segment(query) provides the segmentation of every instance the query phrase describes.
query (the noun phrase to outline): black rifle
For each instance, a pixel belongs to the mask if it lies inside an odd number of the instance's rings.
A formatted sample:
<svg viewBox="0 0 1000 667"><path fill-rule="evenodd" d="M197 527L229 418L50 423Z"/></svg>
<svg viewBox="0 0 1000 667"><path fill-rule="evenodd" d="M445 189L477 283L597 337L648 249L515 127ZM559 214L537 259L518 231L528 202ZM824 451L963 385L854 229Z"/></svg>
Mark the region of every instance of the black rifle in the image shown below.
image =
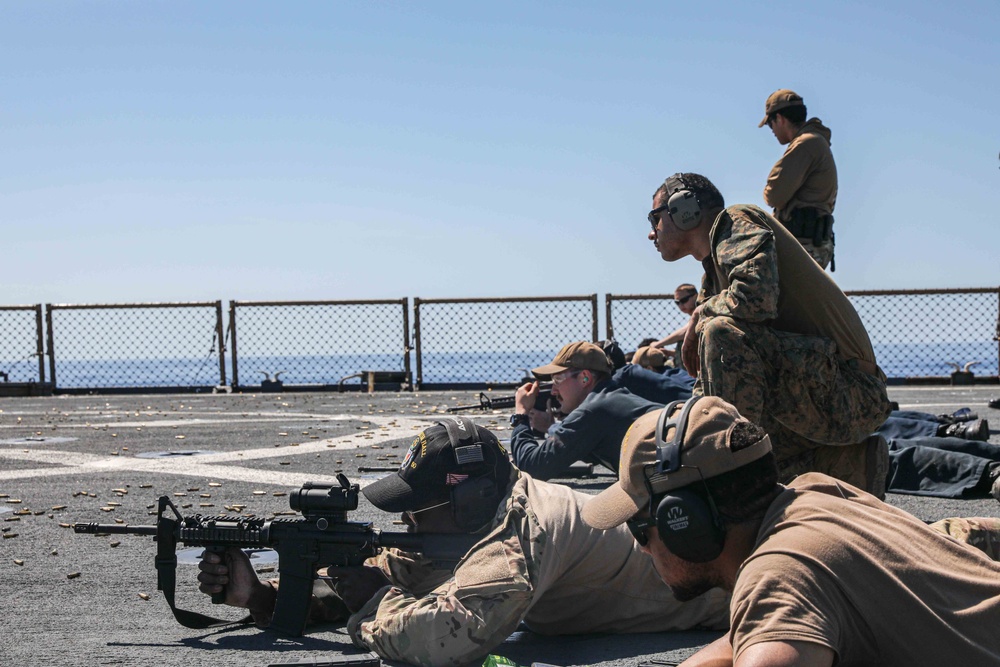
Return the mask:
<svg viewBox="0 0 1000 667"><path fill-rule="evenodd" d="M316 570L324 566L356 566L388 547L423 553L429 559L445 563L457 563L479 538L465 534L429 534L384 532L373 528L371 523L348 521L346 512L357 509L359 485L350 483L343 474L337 474L339 485L308 483L289 495L291 509L301 512L301 517L258 518L251 516L181 516L168 496L160 496L156 525L75 523L75 533L150 535L157 543L156 567L158 589L162 591L176 619L185 627L200 629L230 624L211 617L177 608L174 602L178 543L205 547L207 551L222 552L227 548L273 548L279 555L280 585L270 629L291 636L301 636L304 632ZM224 603L225 593L212 595L213 603Z"/></svg>
<svg viewBox="0 0 1000 667"><path fill-rule="evenodd" d="M515 405L515 395L492 398L485 392L480 392L479 396L480 404L456 406L447 409L447 412L451 413L477 409L486 410L512 409ZM553 408L557 410L559 406L558 401L552 397L552 382L539 383L539 392L535 404L535 409L541 411L548 411L551 398Z"/></svg>

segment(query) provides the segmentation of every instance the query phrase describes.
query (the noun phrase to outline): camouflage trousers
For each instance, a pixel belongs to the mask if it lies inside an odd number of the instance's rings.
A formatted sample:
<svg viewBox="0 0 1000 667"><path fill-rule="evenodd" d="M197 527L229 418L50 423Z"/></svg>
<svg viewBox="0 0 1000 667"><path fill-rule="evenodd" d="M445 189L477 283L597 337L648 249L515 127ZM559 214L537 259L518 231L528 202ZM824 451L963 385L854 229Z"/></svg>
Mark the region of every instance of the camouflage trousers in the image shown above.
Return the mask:
<svg viewBox="0 0 1000 667"><path fill-rule="evenodd" d="M806 251L819 265L822 269L827 269L833 259L835 246L833 238L828 239L819 245L815 245L811 239L798 238L797 239Z"/></svg>
<svg viewBox="0 0 1000 667"><path fill-rule="evenodd" d="M950 536L959 541L982 551L992 559L1000 562L1000 518L982 517L975 518L952 518L941 520L930 525L931 528Z"/></svg>
<svg viewBox="0 0 1000 667"><path fill-rule="evenodd" d="M734 405L742 415L768 431L783 480L811 471L823 472L881 496L888 467L888 450L883 439L868 439L889 415L890 407L884 382L879 378L856 369L838 356L836 344L828 338L788 333L765 326L717 316L699 323L700 368L694 394L720 396Z"/></svg>

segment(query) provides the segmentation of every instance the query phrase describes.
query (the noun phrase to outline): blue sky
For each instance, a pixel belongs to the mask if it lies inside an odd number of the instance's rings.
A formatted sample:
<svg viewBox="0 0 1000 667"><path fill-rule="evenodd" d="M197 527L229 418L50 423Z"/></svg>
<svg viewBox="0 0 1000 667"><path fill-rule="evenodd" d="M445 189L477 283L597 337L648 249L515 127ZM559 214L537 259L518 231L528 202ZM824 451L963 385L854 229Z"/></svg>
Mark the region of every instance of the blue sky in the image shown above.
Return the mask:
<svg viewBox="0 0 1000 667"><path fill-rule="evenodd" d="M846 289L994 286L1000 283L1000 129L1000 3L994 2L415 3L411 2L0 2L0 207L4 232L0 287L1 304L278 299L424 298L669 292L680 282L697 281L702 269L692 258L664 264L646 238L651 193L675 171L698 171L715 181L730 203L762 203L765 175L782 150L767 128L757 129L767 94L780 87L794 88L831 130L839 172L837 281Z"/></svg>

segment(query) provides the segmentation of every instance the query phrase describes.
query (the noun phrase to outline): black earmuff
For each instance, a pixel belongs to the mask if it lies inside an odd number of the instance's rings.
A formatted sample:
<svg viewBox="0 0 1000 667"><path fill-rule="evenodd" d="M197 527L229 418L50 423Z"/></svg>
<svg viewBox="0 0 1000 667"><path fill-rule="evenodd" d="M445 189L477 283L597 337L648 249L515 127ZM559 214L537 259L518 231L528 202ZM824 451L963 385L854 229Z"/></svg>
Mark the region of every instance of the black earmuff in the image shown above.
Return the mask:
<svg viewBox="0 0 1000 667"><path fill-rule="evenodd" d="M462 480L451 489L450 501L455 524L464 531L474 531L489 523L495 515L500 499L500 490L492 475L486 474ZM491 464L495 468L497 463L495 450L487 446L478 438L476 424L466 417L455 417L437 422L446 428L457 464Z"/></svg>
<svg viewBox="0 0 1000 667"><path fill-rule="evenodd" d="M701 223L703 211L700 203L694 192L690 190L679 173L667 178L664 183L665 189L667 210L675 226L680 230L685 231L693 229Z"/></svg>
<svg viewBox="0 0 1000 667"><path fill-rule="evenodd" d="M721 554L725 541L725 530L706 485L704 497L688 487L666 492L655 505L653 516L661 541L676 556L686 561L699 563L713 560ZM681 469L682 446L689 414L700 397L687 400L677 420L667 419L683 401L675 401L663 409L657 423L656 434L657 460L657 474L670 473ZM668 443L664 438L666 432L672 425L674 429L673 437Z"/></svg>

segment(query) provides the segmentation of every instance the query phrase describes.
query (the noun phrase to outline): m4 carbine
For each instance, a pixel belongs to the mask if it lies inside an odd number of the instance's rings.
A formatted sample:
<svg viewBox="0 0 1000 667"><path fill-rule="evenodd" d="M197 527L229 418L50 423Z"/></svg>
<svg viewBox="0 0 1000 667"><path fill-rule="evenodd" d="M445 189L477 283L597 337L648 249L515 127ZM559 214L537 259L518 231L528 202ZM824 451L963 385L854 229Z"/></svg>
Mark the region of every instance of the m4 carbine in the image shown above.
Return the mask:
<svg viewBox="0 0 1000 667"><path fill-rule="evenodd" d="M456 406L448 408L447 412L452 413L476 409L487 410L497 410L510 409L515 406L515 395L492 398L486 392L479 392L479 404ZM552 382L547 382L539 383L539 392L535 404L535 409L541 411L548 411L551 398L552 407L557 410L559 406L558 400L552 397Z"/></svg>
<svg viewBox="0 0 1000 667"><path fill-rule="evenodd" d="M422 553L431 560L454 564L474 545L478 538L464 534L396 533L375 530L369 522L347 521L347 512L357 508L359 485L350 483L343 474L337 474L338 485L308 483L290 494L290 506L303 516L266 519L249 516L182 516L167 495L159 498L156 525L75 523L75 533L149 535L157 542L156 568L158 589L162 591L176 619L185 627L200 629L230 624L225 621L177 608L174 601L178 544L204 547L209 551L222 552L229 547L275 549L279 558L280 580L274 614L269 628L290 636L300 636L304 633L316 569L326 566L357 566L387 547ZM225 593L211 596L214 603L224 603Z"/></svg>

